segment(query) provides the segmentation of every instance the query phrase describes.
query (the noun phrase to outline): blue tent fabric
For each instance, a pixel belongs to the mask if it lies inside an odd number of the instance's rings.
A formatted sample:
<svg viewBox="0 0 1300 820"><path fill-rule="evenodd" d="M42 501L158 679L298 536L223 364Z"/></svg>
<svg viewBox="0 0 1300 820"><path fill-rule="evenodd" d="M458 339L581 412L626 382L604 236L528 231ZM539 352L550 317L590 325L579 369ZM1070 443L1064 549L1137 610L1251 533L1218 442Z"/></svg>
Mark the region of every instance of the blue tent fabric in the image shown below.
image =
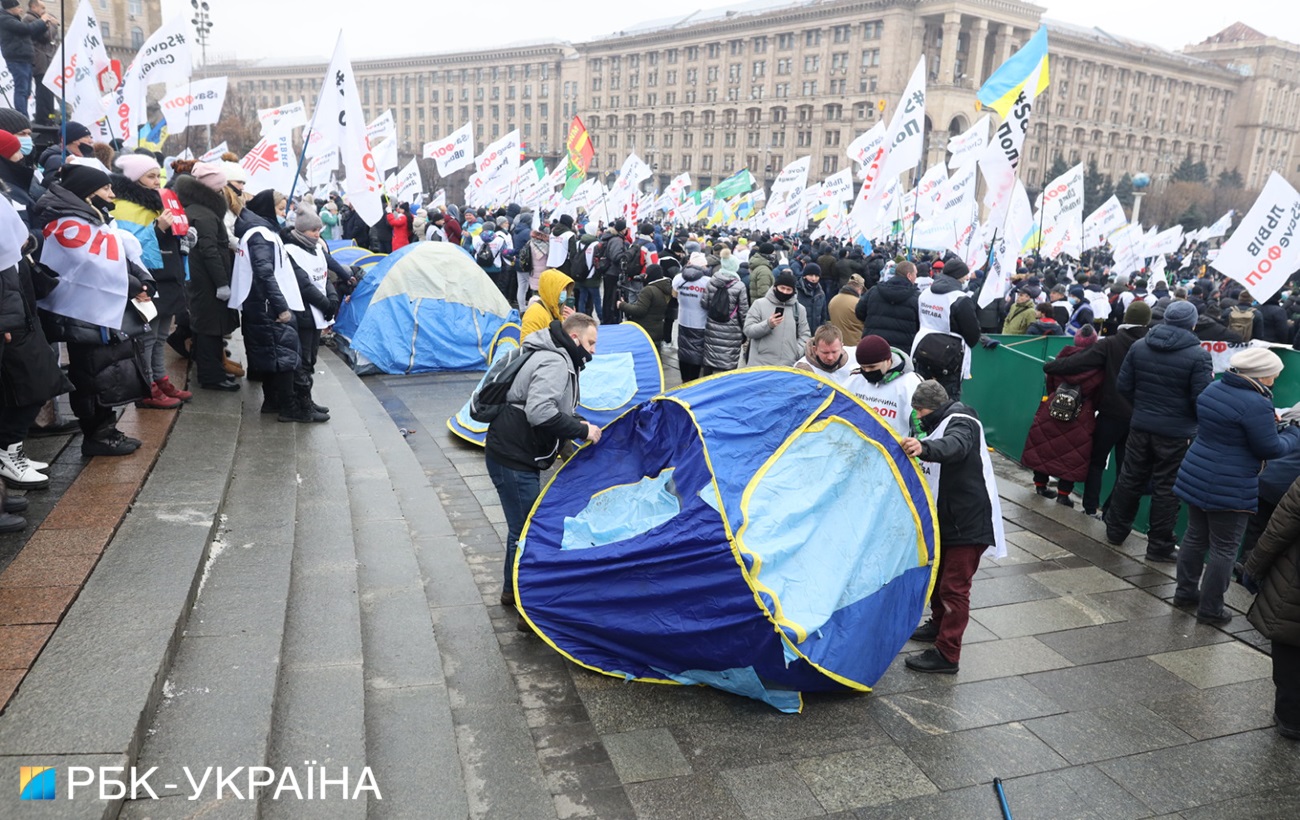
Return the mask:
<svg viewBox="0 0 1300 820"><path fill-rule="evenodd" d="M468 398L457 414L448 419L447 424L450 431L462 439L479 446L485 446L485 442L488 425L473 419L470 415L470 401ZM508 323L499 329L489 345L489 353L490 363L495 363L497 359L520 347L520 325L513 323ZM481 377L475 389L483 383Z"/></svg>
<svg viewBox="0 0 1300 820"><path fill-rule="evenodd" d="M801 709L801 691L867 691L885 671L918 624L934 581L938 549L932 500L918 465L904 455L898 437L856 398L816 375L785 368L752 368L699 380L640 404L606 427L599 445L585 445L558 471L539 499L522 536L515 567L516 600L533 629L566 657L588 668L625 678L666 683L704 684L762 700L785 712ZM626 511L621 521L609 513L615 505Z"/></svg>
<svg viewBox="0 0 1300 820"><path fill-rule="evenodd" d="M386 373L414 373L486 369L491 341L501 326L518 320L518 313L511 308L487 274L460 248L442 243L420 241L383 258L364 276L340 311L334 330L347 339L347 347L369 368Z"/></svg>
<svg viewBox="0 0 1300 820"><path fill-rule="evenodd" d="M337 239L335 240L326 240L326 244L329 251L334 252L346 248L357 247L352 239Z"/></svg>
<svg viewBox="0 0 1300 820"><path fill-rule="evenodd" d="M366 249L349 244L337 250L331 250L331 256L337 261L346 266L371 264L380 261L387 255L383 254L376 254Z"/></svg>

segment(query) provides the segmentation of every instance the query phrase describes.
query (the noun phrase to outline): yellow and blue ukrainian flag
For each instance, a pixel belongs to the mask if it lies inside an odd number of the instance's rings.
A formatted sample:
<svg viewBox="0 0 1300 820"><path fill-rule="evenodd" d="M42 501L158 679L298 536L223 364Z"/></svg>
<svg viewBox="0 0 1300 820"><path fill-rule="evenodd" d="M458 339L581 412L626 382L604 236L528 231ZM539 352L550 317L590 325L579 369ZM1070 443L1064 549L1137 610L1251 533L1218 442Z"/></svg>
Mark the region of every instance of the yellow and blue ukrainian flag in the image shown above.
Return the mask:
<svg viewBox="0 0 1300 820"><path fill-rule="evenodd" d="M1039 29L1030 40L995 71L978 91L977 98L980 103L994 110L1005 119L1025 85L1040 66L1038 85L1035 94L1040 94L1049 85L1048 40L1046 26Z"/></svg>

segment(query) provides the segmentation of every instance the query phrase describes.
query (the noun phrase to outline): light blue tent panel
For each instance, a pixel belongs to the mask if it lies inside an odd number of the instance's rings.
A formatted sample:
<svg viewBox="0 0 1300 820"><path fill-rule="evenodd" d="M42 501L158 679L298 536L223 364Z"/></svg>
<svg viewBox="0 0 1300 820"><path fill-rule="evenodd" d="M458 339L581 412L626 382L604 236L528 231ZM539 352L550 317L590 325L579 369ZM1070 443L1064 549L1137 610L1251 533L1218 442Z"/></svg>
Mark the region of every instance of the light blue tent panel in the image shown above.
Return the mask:
<svg viewBox="0 0 1300 820"><path fill-rule="evenodd" d="M488 425L473 419L470 415L470 402L468 398L461 409L446 422L448 429L454 434L468 442L484 447ZM495 363L497 359L519 348L519 324L510 323L503 326L497 333L489 346L491 363ZM483 383L481 377L474 390Z"/></svg>

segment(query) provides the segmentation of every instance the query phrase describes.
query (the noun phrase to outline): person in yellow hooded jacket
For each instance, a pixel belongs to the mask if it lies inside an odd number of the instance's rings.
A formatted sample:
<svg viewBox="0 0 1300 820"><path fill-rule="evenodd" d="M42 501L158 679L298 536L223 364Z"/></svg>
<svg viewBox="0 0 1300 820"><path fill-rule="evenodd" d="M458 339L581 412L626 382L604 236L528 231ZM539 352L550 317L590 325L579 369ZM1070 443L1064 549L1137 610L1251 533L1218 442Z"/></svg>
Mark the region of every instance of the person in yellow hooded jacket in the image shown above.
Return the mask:
<svg viewBox="0 0 1300 820"><path fill-rule="evenodd" d="M521 324L521 338L525 338L533 332L548 327L552 321L563 320L574 313L575 296L573 292L574 284L573 279L559 270L547 269L541 275L539 281L538 298L528 306L522 317Z"/></svg>

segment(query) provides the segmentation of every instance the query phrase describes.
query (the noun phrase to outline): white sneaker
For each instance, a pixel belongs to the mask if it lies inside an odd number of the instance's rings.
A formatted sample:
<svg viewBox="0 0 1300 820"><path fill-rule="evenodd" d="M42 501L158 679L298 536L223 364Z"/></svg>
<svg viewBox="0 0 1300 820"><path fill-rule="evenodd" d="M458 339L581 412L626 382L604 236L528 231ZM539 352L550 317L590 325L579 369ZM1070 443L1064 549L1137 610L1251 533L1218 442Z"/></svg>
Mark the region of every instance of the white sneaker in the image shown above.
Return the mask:
<svg viewBox="0 0 1300 820"><path fill-rule="evenodd" d="M39 471L47 469L50 465L48 463L33 459L27 456L25 452L24 442L19 442L17 445L19 455L27 460L29 465Z"/></svg>
<svg viewBox="0 0 1300 820"><path fill-rule="evenodd" d="M6 485L15 489L39 489L47 487L49 483L48 477L37 470L23 455L22 444L11 445L5 450L0 450L0 477Z"/></svg>

